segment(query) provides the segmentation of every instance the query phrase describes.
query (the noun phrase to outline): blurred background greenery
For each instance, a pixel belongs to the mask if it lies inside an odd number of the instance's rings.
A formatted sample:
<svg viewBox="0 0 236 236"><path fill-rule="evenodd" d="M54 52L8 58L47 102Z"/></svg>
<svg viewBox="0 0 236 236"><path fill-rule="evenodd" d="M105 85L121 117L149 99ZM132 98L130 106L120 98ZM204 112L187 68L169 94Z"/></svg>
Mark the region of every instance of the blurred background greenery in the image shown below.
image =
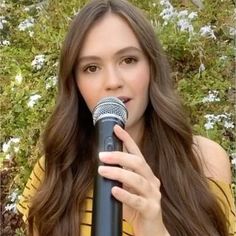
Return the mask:
<svg viewBox="0 0 236 236"><path fill-rule="evenodd" d="M40 135L55 103L59 51L70 22L78 11L88 1L76 0L67 1L63 0L0 0L0 89L1 93L0 102L1 107L0 132L1 203L2 213L2 235L25 235L21 220L18 216L15 206L35 162L41 155L41 146ZM172 0L131 0L134 4L143 9L152 23L159 38L169 58L172 68L172 76L177 89L181 96L185 107L189 115L195 134L199 134L214 140L223 146L229 155L232 164L233 182L233 187L235 195L236 173L235 120L235 100L236 96L235 87L235 50L234 46L236 33L234 24L236 17L234 1L230 0Z"/></svg>

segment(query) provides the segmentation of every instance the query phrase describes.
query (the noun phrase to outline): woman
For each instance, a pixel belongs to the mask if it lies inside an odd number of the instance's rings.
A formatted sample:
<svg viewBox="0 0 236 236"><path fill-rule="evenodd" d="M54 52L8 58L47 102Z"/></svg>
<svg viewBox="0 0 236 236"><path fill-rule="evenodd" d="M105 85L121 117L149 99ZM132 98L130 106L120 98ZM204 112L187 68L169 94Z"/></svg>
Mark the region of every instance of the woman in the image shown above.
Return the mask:
<svg viewBox="0 0 236 236"><path fill-rule="evenodd" d="M233 200L229 186L231 179L229 160L224 150L217 144L203 137L194 136L171 85L169 67L160 45L157 41L153 29L137 8L122 0L95 0L85 6L74 19L61 51L59 78L59 91L56 108L49 121L43 138L44 146L44 157L37 164L23 194L24 198L19 205L19 209L28 217L29 235L85 236L90 235L91 225L91 210L93 179L97 172L103 177L120 181L125 188L114 187L111 194L123 204L123 235L148 236L167 235L192 236L207 235L212 236L233 234ZM125 102L129 115L125 131L118 126L114 126L114 132L124 145L123 152L113 152L99 153L100 160L105 163L118 164L124 168L97 166L98 155L96 151L91 111L99 100L107 96L119 97Z"/></svg>

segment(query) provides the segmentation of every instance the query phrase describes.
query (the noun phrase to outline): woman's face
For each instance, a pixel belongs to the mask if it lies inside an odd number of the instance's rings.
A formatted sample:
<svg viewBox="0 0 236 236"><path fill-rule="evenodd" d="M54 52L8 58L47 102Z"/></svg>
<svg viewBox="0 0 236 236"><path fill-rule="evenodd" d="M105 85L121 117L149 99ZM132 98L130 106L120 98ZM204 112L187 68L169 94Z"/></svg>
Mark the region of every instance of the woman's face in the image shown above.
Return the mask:
<svg viewBox="0 0 236 236"><path fill-rule="evenodd" d="M114 96L119 98L124 101L129 115L126 127L128 129L134 128L135 129L139 128L143 121L143 115L148 103L148 91L150 76L150 72L148 60L144 54L134 33L125 20L115 14L109 13L99 21L95 23L86 36L82 48L78 61L76 78L78 87L90 111L92 110L100 99L107 96Z"/></svg>

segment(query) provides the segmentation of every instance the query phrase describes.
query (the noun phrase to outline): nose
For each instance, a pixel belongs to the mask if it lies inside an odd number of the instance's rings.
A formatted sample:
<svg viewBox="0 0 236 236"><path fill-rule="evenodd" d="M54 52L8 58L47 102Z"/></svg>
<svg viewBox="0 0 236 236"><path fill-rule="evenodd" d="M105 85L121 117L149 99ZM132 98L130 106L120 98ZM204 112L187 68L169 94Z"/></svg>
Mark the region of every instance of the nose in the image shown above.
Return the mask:
<svg viewBox="0 0 236 236"><path fill-rule="evenodd" d="M114 66L109 66L106 68L106 72L104 76L105 84L105 88L107 91L114 90L121 88L122 88L123 84L123 80L122 76L117 67L113 65Z"/></svg>

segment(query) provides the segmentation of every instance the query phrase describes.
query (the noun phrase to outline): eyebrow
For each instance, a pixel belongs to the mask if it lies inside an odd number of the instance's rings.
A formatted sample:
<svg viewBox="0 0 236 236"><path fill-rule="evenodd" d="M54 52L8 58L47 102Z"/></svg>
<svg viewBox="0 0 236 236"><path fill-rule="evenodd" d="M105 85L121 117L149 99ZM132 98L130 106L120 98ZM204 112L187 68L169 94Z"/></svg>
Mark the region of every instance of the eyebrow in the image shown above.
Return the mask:
<svg viewBox="0 0 236 236"><path fill-rule="evenodd" d="M143 53L143 51L139 48L132 46L128 46L130 47L126 47L119 50L115 53L115 56L118 56L125 53L133 51L140 53ZM98 61L96 60L101 60L101 58L97 56L91 55L87 55L89 56L84 56L79 58L78 61L78 63L81 63L82 61L93 60Z"/></svg>

